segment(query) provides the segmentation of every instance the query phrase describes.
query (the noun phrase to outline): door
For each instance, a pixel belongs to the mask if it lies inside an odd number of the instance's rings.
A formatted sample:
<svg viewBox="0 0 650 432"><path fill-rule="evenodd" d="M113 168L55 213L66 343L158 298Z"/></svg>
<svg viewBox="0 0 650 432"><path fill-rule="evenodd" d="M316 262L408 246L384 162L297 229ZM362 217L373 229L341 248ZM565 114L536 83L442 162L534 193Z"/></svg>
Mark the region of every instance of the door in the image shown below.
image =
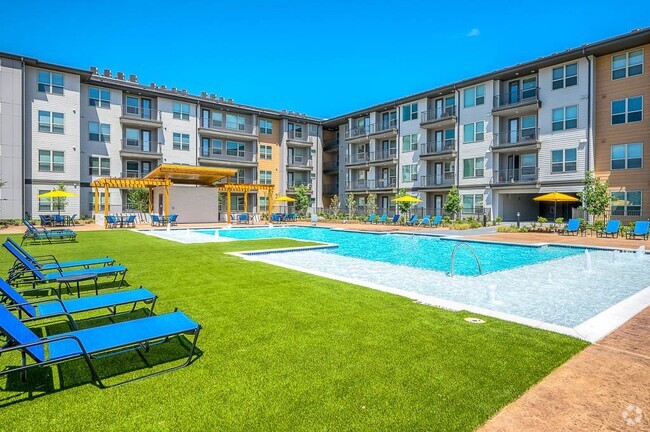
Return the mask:
<svg viewBox="0 0 650 432"><path fill-rule="evenodd" d="M141 104L142 110L141 117L145 119L152 119L152 117L151 100L143 98L142 100L141 98Z"/></svg>
<svg viewBox="0 0 650 432"><path fill-rule="evenodd" d="M383 196L381 199L381 212L384 213L388 213L389 211L389 200L387 196Z"/></svg>
<svg viewBox="0 0 650 432"><path fill-rule="evenodd" d="M158 195L158 213L159 215L163 215L163 195L162 193Z"/></svg>
<svg viewBox="0 0 650 432"><path fill-rule="evenodd" d="M531 182L536 180L536 155L533 153L529 154L525 154L521 155L521 180Z"/></svg>
<svg viewBox="0 0 650 432"><path fill-rule="evenodd" d="M443 166L442 162L436 162L434 166L435 185L439 185L443 183Z"/></svg>
<svg viewBox="0 0 650 432"><path fill-rule="evenodd" d="M443 151L444 145L443 131L436 131L435 134L434 143L435 147L434 149L435 153Z"/></svg>
<svg viewBox="0 0 650 432"><path fill-rule="evenodd" d="M292 172L288 172L287 175L288 179L288 183L287 188L293 188L294 186L294 173Z"/></svg>
<svg viewBox="0 0 650 432"><path fill-rule="evenodd" d="M442 209L443 205L442 203L443 197L440 195L435 195L434 198L434 214L437 216L442 214Z"/></svg>
<svg viewBox="0 0 650 432"><path fill-rule="evenodd" d="M519 180L519 165L520 161L518 155L509 155L507 159L507 175L506 179L510 182Z"/></svg>
<svg viewBox="0 0 650 432"><path fill-rule="evenodd" d="M390 116L388 112L384 113L382 113L382 115L381 130L383 130L388 129L390 126Z"/></svg>
<svg viewBox="0 0 650 432"><path fill-rule="evenodd" d="M435 102L435 119L442 117L443 111L443 106L444 102L443 99L437 99Z"/></svg>
<svg viewBox="0 0 650 432"><path fill-rule="evenodd" d="M517 103L519 102L520 95L519 97L520 86L519 81L511 81L508 85L508 103L512 104Z"/></svg>
<svg viewBox="0 0 650 432"><path fill-rule="evenodd" d="M208 128L210 125L210 110L207 110L203 109L202 111L201 126L205 128Z"/></svg>
<svg viewBox="0 0 650 432"><path fill-rule="evenodd" d="M142 133L142 151L147 152L151 152L151 131L147 130L143 130Z"/></svg>
<svg viewBox="0 0 650 432"><path fill-rule="evenodd" d="M389 187L390 185L390 178L389 169L387 168L383 168L381 172L381 181L380 183L381 187Z"/></svg>
<svg viewBox="0 0 650 432"><path fill-rule="evenodd" d="M151 162L149 161L143 161L141 164L141 174L143 177L147 175L151 170Z"/></svg>
<svg viewBox="0 0 650 432"><path fill-rule="evenodd" d="M517 143L518 141L519 121L518 117L513 119L509 119L508 122L508 139L507 143Z"/></svg>

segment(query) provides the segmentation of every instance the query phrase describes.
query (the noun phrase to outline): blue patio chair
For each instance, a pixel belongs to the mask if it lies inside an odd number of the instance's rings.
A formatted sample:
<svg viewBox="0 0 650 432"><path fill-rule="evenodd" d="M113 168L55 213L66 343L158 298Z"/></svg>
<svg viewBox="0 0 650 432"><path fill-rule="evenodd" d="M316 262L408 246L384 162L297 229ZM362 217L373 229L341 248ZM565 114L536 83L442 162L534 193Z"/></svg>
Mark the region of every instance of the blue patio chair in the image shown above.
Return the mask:
<svg viewBox="0 0 650 432"><path fill-rule="evenodd" d="M41 225L42 227L51 226L53 225L53 221L50 215L39 215L40 221L41 221Z"/></svg>
<svg viewBox="0 0 650 432"><path fill-rule="evenodd" d="M67 229L54 229L50 230L43 228L37 228L27 220L23 218L22 222L27 228L21 240L21 246L25 240L31 240L33 243L47 241L51 244L53 240L59 240L61 241L68 240L72 242L76 241L76 234L74 231Z"/></svg>
<svg viewBox="0 0 650 432"><path fill-rule="evenodd" d="M6 308L18 311L18 316L23 322L46 318L51 318L59 316L66 316L74 330L78 328L76 323L71 314L107 309L111 315L117 315L117 306L133 305L129 313L134 312L138 303L149 304L149 316L153 313L157 296L146 289L141 287L137 289L68 300L54 299L35 300L30 302L0 277L0 294L11 303Z"/></svg>
<svg viewBox="0 0 650 432"><path fill-rule="evenodd" d="M68 221L68 224L71 226L73 226L78 223L77 222L76 219L78 215L77 214L73 214Z"/></svg>
<svg viewBox="0 0 650 432"><path fill-rule="evenodd" d="M154 226L162 226L163 224L162 220L159 215L155 214L152 214L150 215L151 219L151 225Z"/></svg>
<svg viewBox="0 0 650 432"><path fill-rule="evenodd" d="M619 234L620 226L620 220L609 220L605 228L606 229L596 231L596 237L603 237L608 238L611 234L612 238L618 238Z"/></svg>
<svg viewBox="0 0 650 432"><path fill-rule="evenodd" d="M119 224L120 223L117 217L113 215L107 215L106 218L106 227L109 229L117 228L117 227Z"/></svg>
<svg viewBox="0 0 650 432"><path fill-rule="evenodd" d="M570 219L568 222L567 226L561 231L560 230L560 234L567 235L571 234L576 235L578 235L580 227L580 220L578 219Z"/></svg>
<svg viewBox="0 0 650 432"><path fill-rule="evenodd" d="M375 223L378 224L385 224L388 216L387 215L385 212Z"/></svg>
<svg viewBox="0 0 650 432"><path fill-rule="evenodd" d="M171 226L176 226L177 224L177 222L178 214L170 214L168 220Z"/></svg>
<svg viewBox="0 0 650 432"><path fill-rule="evenodd" d="M136 216L135 214L130 214L126 219L124 223L126 224L126 226L135 228L135 224Z"/></svg>
<svg viewBox="0 0 650 432"><path fill-rule="evenodd" d="M58 215L54 215L54 221L57 226L64 226L66 222L66 219L64 215L56 214Z"/></svg>
<svg viewBox="0 0 650 432"><path fill-rule="evenodd" d="M430 215L425 215L423 219L419 221L418 226L419 227L423 225L429 225L430 228L431 224Z"/></svg>
<svg viewBox="0 0 650 432"><path fill-rule="evenodd" d="M128 381L133 381L171 371L189 365L193 357L201 326L179 311L156 316L152 316L111 324L63 333L40 338L4 306L0 306L0 329L7 339L7 343L0 348L0 355L16 350L22 354L22 364L17 367L7 367L0 371L0 375L19 372L23 381L26 380L26 371L33 367L40 367L76 359L84 359L91 373L92 379L100 387L106 387L100 378L92 362L93 359L110 354L118 354L133 350L148 351L149 347L166 342L172 337L184 335L193 335L193 340L189 349L189 356L183 364ZM33 362L27 363L28 356Z"/></svg>
<svg viewBox="0 0 650 432"><path fill-rule="evenodd" d="M287 220L294 222L297 221L297 214L295 213L291 213L287 216Z"/></svg>
<svg viewBox="0 0 650 432"><path fill-rule="evenodd" d="M124 280L127 269L122 265L114 265L84 269L72 270L65 270L58 266L50 272L46 272L28 259L9 242L5 241L2 246L15 257L25 269L24 275L18 283L30 283L34 289L38 283L55 283L58 279L68 277L89 275L102 276L114 276L113 283L117 280L118 276L122 276L118 286L120 288Z"/></svg>
<svg viewBox="0 0 650 432"><path fill-rule="evenodd" d="M405 222L406 225L413 226L417 223L418 219L417 215L415 213L409 220Z"/></svg>
<svg viewBox="0 0 650 432"><path fill-rule="evenodd" d="M650 231L650 221L636 221L635 223L634 230L630 232L626 233L626 239L636 239L636 237L641 237L645 240L648 240Z"/></svg>
<svg viewBox="0 0 650 432"><path fill-rule="evenodd" d="M237 221L238 224L248 224L249 222L248 214L247 213L243 213L238 216Z"/></svg>
<svg viewBox="0 0 650 432"><path fill-rule="evenodd" d="M395 225L399 222L400 216L401 215L397 214L395 215L394 215L391 222Z"/></svg>
<svg viewBox="0 0 650 432"><path fill-rule="evenodd" d="M368 220L363 223L371 223L371 224L375 222L376 215L377 214L373 213L369 216Z"/></svg>
<svg viewBox="0 0 650 432"><path fill-rule="evenodd" d="M440 225L442 221L442 216L440 215L436 215L432 223L432 226L435 227L439 226Z"/></svg>

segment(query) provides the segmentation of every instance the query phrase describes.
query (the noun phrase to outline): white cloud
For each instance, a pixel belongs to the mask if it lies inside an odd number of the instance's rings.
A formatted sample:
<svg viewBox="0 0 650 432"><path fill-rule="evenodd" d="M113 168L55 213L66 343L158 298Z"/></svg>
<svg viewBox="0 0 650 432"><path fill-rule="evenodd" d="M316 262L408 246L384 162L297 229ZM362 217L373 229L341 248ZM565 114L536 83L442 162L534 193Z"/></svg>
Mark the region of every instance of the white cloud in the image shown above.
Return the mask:
<svg viewBox="0 0 650 432"><path fill-rule="evenodd" d="M472 28L467 34L466 36L469 37L476 37L480 35L480 30L477 28Z"/></svg>

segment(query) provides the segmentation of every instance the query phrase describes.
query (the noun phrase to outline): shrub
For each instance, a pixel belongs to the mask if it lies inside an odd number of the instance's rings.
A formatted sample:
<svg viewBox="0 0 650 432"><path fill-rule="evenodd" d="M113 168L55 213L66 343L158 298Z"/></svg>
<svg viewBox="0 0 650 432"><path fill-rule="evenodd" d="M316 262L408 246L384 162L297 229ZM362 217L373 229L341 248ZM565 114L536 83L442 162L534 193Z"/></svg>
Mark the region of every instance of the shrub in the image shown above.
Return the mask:
<svg viewBox="0 0 650 432"><path fill-rule="evenodd" d="M503 220L501 216L497 216L495 219L495 224L501 224Z"/></svg>
<svg viewBox="0 0 650 432"><path fill-rule="evenodd" d="M548 222L547 218L545 218L540 216L539 218L538 216L537 222L540 222L538 223L543 224Z"/></svg>

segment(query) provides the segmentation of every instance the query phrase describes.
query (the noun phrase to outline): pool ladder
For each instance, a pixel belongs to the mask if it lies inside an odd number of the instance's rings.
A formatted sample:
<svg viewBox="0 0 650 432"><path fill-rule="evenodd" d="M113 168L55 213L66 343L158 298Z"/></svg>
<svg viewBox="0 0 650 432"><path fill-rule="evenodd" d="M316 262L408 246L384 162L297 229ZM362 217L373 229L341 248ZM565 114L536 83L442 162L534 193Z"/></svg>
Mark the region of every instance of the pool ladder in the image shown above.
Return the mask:
<svg viewBox="0 0 650 432"><path fill-rule="evenodd" d="M480 261L474 249L468 244L464 242L459 242L453 249L451 259L451 266L450 277L454 277L454 272L455 258L456 252L459 247L464 246L472 253L476 261L478 267L479 273L480 274L482 274L482 269Z"/></svg>

